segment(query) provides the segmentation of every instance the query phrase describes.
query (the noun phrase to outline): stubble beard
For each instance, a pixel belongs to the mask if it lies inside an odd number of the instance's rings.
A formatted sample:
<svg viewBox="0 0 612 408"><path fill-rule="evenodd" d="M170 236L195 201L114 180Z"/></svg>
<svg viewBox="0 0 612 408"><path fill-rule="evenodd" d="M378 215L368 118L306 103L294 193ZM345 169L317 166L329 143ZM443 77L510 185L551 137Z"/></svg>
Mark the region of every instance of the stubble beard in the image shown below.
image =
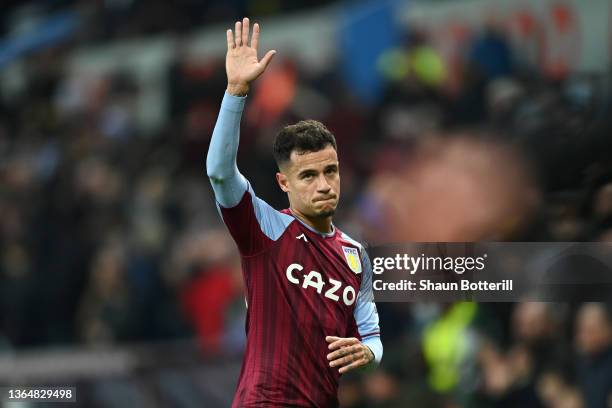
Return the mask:
<svg viewBox="0 0 612 408"><path fill-rule="evenodd" d="M324 219L325 218L332 217L335 213L336 210L334 209L330 210L328 210L320 212L321 213L316 214L316 218Z"/></svg>
<svg viewBox="0 0 612 408"><path fill-rule="evenodd" d="M331 217L334 215L336 211L336 207L335 206L328 209L323 209L320 211L319 212L315 212L315 218L321 219L325 219L326 218Z"/></svg>

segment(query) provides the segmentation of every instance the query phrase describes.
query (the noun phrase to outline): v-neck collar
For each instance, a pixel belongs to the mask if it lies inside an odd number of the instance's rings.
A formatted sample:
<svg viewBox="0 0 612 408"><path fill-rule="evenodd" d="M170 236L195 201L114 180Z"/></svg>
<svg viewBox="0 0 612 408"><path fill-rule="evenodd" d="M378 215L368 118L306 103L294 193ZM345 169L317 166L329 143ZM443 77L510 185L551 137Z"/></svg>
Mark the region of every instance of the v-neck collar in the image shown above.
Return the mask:
<svg viewBox="0 0 612 408"><path fill-rule="evenodd" d="M332 221L331 230L329 233L320 232L311 226L307 224L299 217L293 212L291 208L289 208L289 211L293 217L309 230L325 238L333 237L336 233L336 229Z"/></svg>

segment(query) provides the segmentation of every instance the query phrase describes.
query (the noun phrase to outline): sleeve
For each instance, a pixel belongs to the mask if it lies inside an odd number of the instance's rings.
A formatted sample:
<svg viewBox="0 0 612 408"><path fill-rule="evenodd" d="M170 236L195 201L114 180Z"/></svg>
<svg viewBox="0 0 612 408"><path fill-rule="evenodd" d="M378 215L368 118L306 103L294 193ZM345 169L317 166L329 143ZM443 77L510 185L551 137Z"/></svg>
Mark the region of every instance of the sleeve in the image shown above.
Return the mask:
<svg viewBox="0 0 612 408"><path fill-rule="evenodd" d="M281 213L256 196L250 184L238 170L236 160L239 141L239 131L241 117L246 97L236 97L226 93L223 99L220 112L213 133L207 157L206 164L207 173L213 189L219 212L229 231L243 256L253 255L266 249L270 244L278 239L293 220L291 216Z"/></svg>
<svg viewBox="0 0 612 408"><path fill-rule="evenodd" d="M362 342L364 344L370 348L374 355L376 363L380 363L383 353L383 348L380 336L379 320L372 289L372 268L370 260L363 246L361 249L361 257L363 268L363 275L359 294L356 303L354 314L355 319Z"/></svg>
<svg viewBox="0 0 612 408"><path fill-rule="evenodd" d="M219 211L224 222L237 245L240 252L243 256L251 256L259 253L265 250L282 235L289 225L294 219L289 215L281 213L273 208L263 200L257 197L252 189L251 185L247 181L247 189L244 193L241 199L235 206L227 208L217 203Z"/></svg>
<svg viewBox="0 0 612 408"><path fill-rule="evenodd" d="M221 205L227 207L234 207L240 200L248 188L246 178L238 171L236 160L239 142L240 122L246 97L239 97L231 95L226 92L223 99L218 117L211 140L206 161L206 168L217 202Z"/></svg>

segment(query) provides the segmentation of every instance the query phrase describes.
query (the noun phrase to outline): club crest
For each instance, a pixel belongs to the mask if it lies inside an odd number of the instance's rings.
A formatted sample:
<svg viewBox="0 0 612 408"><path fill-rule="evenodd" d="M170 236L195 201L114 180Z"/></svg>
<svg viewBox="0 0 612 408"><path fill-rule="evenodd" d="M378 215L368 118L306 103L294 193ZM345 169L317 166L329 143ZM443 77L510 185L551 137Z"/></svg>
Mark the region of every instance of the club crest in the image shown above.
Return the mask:
<svg viewBox="0 0 612 408"><path fill-rule="evenodd" d="M343 252L348 265L352 271L356 274L362 273L362 268L360 259L358 251L356 248L342 246Z"/></svg>

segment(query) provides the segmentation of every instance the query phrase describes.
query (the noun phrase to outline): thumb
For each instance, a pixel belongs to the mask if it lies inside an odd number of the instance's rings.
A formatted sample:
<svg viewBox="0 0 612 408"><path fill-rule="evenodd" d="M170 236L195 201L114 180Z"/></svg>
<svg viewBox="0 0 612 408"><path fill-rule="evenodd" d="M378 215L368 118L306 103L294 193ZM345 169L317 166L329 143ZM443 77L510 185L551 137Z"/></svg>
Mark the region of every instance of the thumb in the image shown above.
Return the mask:
<svg viewBox="0 0 612 408"><path fill-rule="evenodd" d="M276 50L269 50L261 60L260 62L263 66L264 71L265 69L268 65L272 59L275 54L276 54Z"/></svg>

